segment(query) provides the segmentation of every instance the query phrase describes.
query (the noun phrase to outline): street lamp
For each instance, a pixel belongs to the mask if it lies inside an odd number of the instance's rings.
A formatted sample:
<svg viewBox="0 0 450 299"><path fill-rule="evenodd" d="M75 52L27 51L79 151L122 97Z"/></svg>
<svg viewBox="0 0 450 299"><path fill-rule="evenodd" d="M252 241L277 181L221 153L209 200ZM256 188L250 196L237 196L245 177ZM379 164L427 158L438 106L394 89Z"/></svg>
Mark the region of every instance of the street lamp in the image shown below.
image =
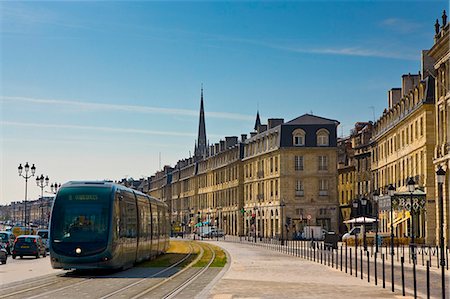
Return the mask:
<svg viewBox="0 0 450 299"><path fill-rule="evenodd" d="M377 190L376 189L373 193L373 199L375 211L375 224L376 228L375 233L375 252L378 253L378 206L379 194Z"/></svg>
<svg viewBox="0 0 450 299"><path fill-rule="evenodd" d="M281 228L281 245L284 245L284 215L283 210L284 212L284 208L286 205L285 203L282 199L280 202L280 206L281 222L280 220Z"/></svg>
<svg viewBox="0 0 450 299"><path fill-rule="evenodd" d="M59 184L55 182L56 183L54 183L50 185L51 189L51 192L55 194L57 193L57 192L61 186L61 184Z"/></svg>
<svg viewBox="0 0 450 299"><path fill-rule="evenodd" d="M27 161L23 168L21 164L19 164L18 170L19 176L23 177L25 180L25 194L24 209L25 217L24 215L24 220L26 228L28 228L27 206L27 183L28 179L35 175L36 168L34 164L33 163L30 169L30 167L28 163ZM22 174L23 170L25 170L25 175ZM28 173L31 169L31 174L29 176Z"/></svg>
<svg viewBox="0 0 450 299"><path fill-rule="evenodd" d="M363 242L364 250L367 251L367 246L366 233L366 229L365 225L366 225L365 219L367 203L367 199L364 197L363 196L360 200L361 204L363 208L363 229L364 227L363 236Z"/></svg>
<svg viewBox="0 0 450 299"><path fill-rule="evenodd" d="M415 183L414 178L410 177L407 183L408 190L410 193L410 205L411 227L411 236L410 251L412 255L413 266L414 286L414 298L417 298L416 289L416 261L415 242L414 221L414 215L415 209L413 205L413 193L415 190Z"/></svg>
<svg viewBox="0 0 450 299"><path fill-rule="evenodd" d="M258 216L257 218L258 214L259 207L255 205L253 209L255 214L255 230L254 241L256 244L257 240L257 230L259 229Z"/></svg>
<svg viewBox="0 0 450 299"><path fill-rule="evenodd" d="M440 229L439 238L440 236L440 256L441 276L442 298L445 299L445 264L444 233L444 215L443 211L444 207L443 202L443 185L446 177L446 173L440 165L439 168L436 172L437 179L438 185L439 207Z"/></svg>
<svg viewBox="0 0 450 299"><path fill-rule="evenodd" d="M395 188L391 183L388 187L388 194L390 198L390 236L391 256L391 287L392 287L391 291L394 292L394 237L393 216L393 199L395 191Z"/></svg>
<svg viewBox="0 0 450 299"><path fill-rule="evenodd" d="M36 182L37 186L41 189L40 210L40 225L42 225L44 221L43 220L43 206L44 208L43 201L43 190L47 185L48 187L49 179L47 175L44 179L44 175L42 173L40 177L38 175L36 178Z"/></svg>
<svg viewBox="0 0 450 299"><path fill-rule="evenodd" d="M358 215L358 208L359 204L358 200L354 200L352 204L355 211L355 216L354 214L355 221ZM358 234L356 229L355 232L355 253L357 257L358 240ZM356 225L356 220L355 223Z"/></svg>

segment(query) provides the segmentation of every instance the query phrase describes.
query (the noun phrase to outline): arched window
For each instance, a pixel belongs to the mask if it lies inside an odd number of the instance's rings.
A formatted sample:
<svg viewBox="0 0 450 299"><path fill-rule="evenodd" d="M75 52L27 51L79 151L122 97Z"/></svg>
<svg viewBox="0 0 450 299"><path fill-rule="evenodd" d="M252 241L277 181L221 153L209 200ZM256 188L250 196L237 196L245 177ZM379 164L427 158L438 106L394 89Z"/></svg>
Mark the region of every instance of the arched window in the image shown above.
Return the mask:
<svg viewBox="0 0 450 299"><path fill-rule="evenodd" d="M293 145L296 146L305 146L305 138L306 134L304 130L300 129L295 129L293 133Z"/></svg>
<svg viewBox="0 0 450 299"><path fill-rule="evenodd" d="M320 146L328 146L329 144L329 132L325 129L321 129L316 133L317 139L317 145Z"/></svg>

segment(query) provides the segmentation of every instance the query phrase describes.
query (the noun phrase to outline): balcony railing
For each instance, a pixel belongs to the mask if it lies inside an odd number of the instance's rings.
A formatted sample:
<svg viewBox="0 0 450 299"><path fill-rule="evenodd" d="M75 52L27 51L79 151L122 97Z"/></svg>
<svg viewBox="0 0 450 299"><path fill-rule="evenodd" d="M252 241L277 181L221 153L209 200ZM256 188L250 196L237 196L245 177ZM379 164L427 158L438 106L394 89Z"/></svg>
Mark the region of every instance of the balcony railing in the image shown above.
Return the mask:
<svg viewBox="0 0 450 299"><path fill-rule="evenodd" d="M296 190L295 193L296 196L304 196L304 190Z"/></svg>

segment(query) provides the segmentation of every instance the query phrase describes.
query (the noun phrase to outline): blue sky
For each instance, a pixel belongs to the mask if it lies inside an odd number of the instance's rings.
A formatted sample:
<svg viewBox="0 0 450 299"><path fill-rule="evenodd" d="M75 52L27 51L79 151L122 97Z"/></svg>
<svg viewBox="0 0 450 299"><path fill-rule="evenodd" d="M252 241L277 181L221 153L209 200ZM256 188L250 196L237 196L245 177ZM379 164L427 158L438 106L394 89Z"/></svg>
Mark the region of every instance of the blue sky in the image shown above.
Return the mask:
<svg viewBox="0 0 450 299"><path fill-rule="evenodd" d="M17 165L28 161L36 164L38 174L48 175L53 183L77 179L117 179L127 176L137 178L153 174L159 167L159 152L162 164L172 165L192 152L197 132L200 88L203 82L207 136L212 144L222 137L251 132L258 107L264 123L269 117L281 117L288 120L309 112L341 121L340 133L347 134L355 122L373 120L373 110L376 118L386 106L388 89L399 86L402 73L416 73L420 68L420 51L433 45L434 23L448 5L446 1L378 1L252 2L32 2L1 2L1 95L1 186L0 204L24 198L24 180L18 177ZM33 181L29 186L29 198L36 198L40 192Z"/></svg>

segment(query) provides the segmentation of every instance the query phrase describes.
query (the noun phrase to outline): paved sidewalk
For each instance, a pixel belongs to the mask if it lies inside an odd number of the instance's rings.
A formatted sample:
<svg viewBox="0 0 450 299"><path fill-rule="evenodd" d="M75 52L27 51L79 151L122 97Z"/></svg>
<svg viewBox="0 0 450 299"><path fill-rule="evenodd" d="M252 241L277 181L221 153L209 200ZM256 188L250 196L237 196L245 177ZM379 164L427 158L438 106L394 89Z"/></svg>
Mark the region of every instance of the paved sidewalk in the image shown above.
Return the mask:
<svg viewBox="0 0 450 299"><path fill-rule="evenodd" d="M231 257L231 264L229 269L219 281L209 291L205 297L216 299L241 298L345 298L398 298L402 296L395 295L388 290L368 283L322 265L262 248L243 244L224 242L212 242L224 248Z"/></svg>

